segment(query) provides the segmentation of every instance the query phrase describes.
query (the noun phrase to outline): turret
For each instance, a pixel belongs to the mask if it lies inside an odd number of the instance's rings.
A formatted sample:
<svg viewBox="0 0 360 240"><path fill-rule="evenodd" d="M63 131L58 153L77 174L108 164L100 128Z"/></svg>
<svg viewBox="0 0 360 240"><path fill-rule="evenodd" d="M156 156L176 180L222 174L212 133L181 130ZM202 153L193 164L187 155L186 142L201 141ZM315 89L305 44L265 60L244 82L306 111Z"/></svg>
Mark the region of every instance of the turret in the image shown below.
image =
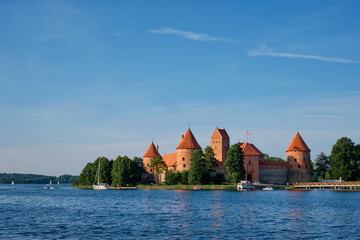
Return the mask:
<svg viewBox="0 0 360 240"><path fill-rule="evenodd" d="M292 142L286 151L287 155L287 160L289 168L289 179L290 183L297 182L302 182L313 181L312 171L311 164L310 148L306 144L298 132L294 138Z"/></svg>
<svg viewBox="0 0 360 240"><path fill-rule="evenodd" d="M143 166L146 172L149 173L153 173L153 169L151 167L150 169L151 160L152 160L159 156L161 157L161 156L158 151L158 145L156 148L155 146L153 142L152 142L147 151L144 155L143 158Z"/></svg>
<svg viewBox="0 0 360 240"><path fill-rule="evenodd" d="M191 156L193 151L201 148L190 129L189 127L185 135L186 136L182 135L181 138L182 138L180 143L176 149L177 149L177 170L179 171L188 170L190 169L191 161Z"/></svg>

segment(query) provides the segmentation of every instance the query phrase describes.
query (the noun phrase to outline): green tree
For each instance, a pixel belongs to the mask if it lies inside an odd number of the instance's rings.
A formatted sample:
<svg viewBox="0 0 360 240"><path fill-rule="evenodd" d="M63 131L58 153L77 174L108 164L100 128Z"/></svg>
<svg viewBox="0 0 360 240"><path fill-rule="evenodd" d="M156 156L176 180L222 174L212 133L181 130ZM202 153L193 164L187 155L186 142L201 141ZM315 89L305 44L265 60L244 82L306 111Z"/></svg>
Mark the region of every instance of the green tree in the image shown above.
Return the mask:
<svg viewBox="0 0 360 240"><path fill-rule="evenodd" d="M206 169L209 173L213 171L215 171L215 169L218 165L217 162L217 158L216 160L215 155L213 149L209 146L207 146L204 151L204 157L206 168Z"/></svg>
<svg viewBox="0 0 360 240"><path fill-rule="evenodd" d="M159 156L154 159L152 159L149 167L154 169L155 178L155 182L158 184L161 183L161 174L166 171L167 167L166 164L162 158L162 157Z"/></svg>
<svg viewBox="0 0 360 240"><path fill-rule="evenodd" d="M77 181L78 184L81 185L90 185L94 184L95 177L97 169L97 165L92 162L90 162L86 164L86 165L83 169Z"/></svg>
<svg viewBox="0 0 360 240"><path fill-rule="evenodd" d="M122 157L123 156L118 156L116 160L113 162L112 173L111 171L112 181L112 185L121 186L126 186L131 184L132 183L131 179L131 175L132 167L131 159L126 156Z"/></svg>
<svg viewBox="0 0 360 240"><path fill-rule="evenodd" d="M171 170L169 171L167 171L165 178L165 184L170 185L174 185L179 184L181 180L181 176L180 173L176 173Z"/></svg>
<svg viewBox="0 0 360 240"><path fill-rule="evenodd" d="M316 174L322 178L323 179L325 179L326 173L329 171L330 167L330 161L328 156L326 156L322 151L317 157L315 160L315 165L316 169L315 170Z"/></svg>
<svg viewBox="0 0 360 240"><path fill-rule="evenodd" d="M225 166L228 174L227 176L229 181L235 183L239 182L245 178L245 173L244 164L243 160L244 160L243 152L241 148L238 144L233 144L230 148L227 153L227 157L225 161Z"/></svg>
<svg viewBox="0 0 360 240"><path fill-rule="evenodd" d="M191 167L190 165L188 180L189 184L206 184L209 180L209 173L204 156L202 149L197 149L192 152L191 163Z"/></svg>
<svg viewBox="0 0 360 240"><path fill-rule="evenodd" d="M220 184L225 181L224 174L220 173L221 172L216 172L213 178L212 179L213 183L216 184Z"/></svg>
<svg viewBox="0 0 360 240"><path fill-rule="evenodd" d="M134 157L133 161L132 159L131 168L132 169L131 171L132 173L130 177L131 179L131 184L134 185L141 182L143 171L144 173L143 164L143 159L138 157Z"/></svg>
<svg viewBox="0 0 360 240"><path fill-rule="evenodd" d="M343 138L338 139L335 145L333 146L330 157L330 174L332 178L336 179L341 178L346 181L351 181L356 180L360 178L360 145L355 145L352 140L346 137L341 137Z"/></svg>
<svg viewBox="0 0 360 240"><path fill-rule="evenodd" d="M180 183L184 185L187 185L188 183L188 181L189 171L183 170L184 171L180 172Z"/></svg>
<svg viewBox="0 0 360 240"><path fill-rule="evenodd" d="M97 169L98 165L100 160L100 182L103 183L111 184L112 182L111 173L113 162L113 160L109 161L106 157L99 157L94 163Z"/></svg>
<svg viewBox="0 0 360 240"><path fill-rule="evenodd" d="M285 160L279 157L271 157L267 154L264 154L264 160L267 161L285 161Z"/></svg>

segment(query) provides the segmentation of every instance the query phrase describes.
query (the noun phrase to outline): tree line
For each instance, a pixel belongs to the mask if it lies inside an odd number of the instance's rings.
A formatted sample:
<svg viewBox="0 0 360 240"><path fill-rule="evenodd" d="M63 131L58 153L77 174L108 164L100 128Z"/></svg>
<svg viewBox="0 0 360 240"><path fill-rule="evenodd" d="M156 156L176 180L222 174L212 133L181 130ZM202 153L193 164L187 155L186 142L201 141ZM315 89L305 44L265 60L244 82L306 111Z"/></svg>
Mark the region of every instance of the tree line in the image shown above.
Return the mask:
<svg viewBox="0 0 360 240"><path fill-rule="evenodd" d="M76 180L77 180L78 176L68 175L69 174L62 175L58 177L54 176L50 176L34 174L9 173L0 173L0 184L10 184L13 180L15 184L47 184L51 181L50 180L54 183L58 181L63 184L72 183Z"/></svg>
<svg viewBox="0 0 360 240"><path fill-rule="evenodd" d="M93 185L95 182L95 178L98 167L100 160L100 182L115 186L134 186L140 183L141 181L143 170L142 159L134 156L133 160L126 156L119 156L114 160L110 160L105 157L101 157L97 158L94 162L87 163L79 176L78 180L74 182L74 185Z"/></svg>
<svg viewBox="0 0 360 240"><path fill-rule="evenodd" d="M345 181L360 181L360 145L354 143L351 139L346 137L341 137L343 138L338 139L336 143L333 147L329 156L322 152L316 157L315 162L315 167L314 171L319 179L319 180L323 180L338 179L340 178Z"/></svg>

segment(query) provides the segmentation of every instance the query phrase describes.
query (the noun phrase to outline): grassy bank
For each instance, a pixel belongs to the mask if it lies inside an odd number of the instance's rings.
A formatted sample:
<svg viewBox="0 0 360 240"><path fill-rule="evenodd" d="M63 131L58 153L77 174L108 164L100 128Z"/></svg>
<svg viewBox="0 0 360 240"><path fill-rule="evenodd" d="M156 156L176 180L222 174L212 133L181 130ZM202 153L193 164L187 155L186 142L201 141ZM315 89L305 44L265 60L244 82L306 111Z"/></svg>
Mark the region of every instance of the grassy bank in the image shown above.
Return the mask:
<svg viewBox="0 0 360 240"><path fill-rule="evenodd" d="M137 188L142 189L158 189L185 190L190 190L195 187L200 187L205 190L236 190L236 186L235 184L233 185L138 185Z"/></svg>

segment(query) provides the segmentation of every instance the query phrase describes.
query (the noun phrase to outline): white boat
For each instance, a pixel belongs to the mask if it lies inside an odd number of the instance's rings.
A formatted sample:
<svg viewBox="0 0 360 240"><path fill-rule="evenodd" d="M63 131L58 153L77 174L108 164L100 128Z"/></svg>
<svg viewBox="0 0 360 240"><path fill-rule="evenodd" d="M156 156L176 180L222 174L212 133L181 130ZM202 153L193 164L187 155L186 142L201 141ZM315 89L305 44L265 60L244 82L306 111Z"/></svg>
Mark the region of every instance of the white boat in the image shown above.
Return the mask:
<svg viewBox="0 0 360 240"><path fill-rule="evenodd" d="M273 189L273 188L269 186L262 189L265 191L272 191Z"/></svg>
<svg viewBox="0 0 360 240"><path fill-rule="evenodd" d="M49 185L52 185L52 182L51 179Z"/></svg>
<svg viewBox="0 0 360 240"><path fill-rule="evenodd" d="M57 184L59 187L60 183L59 185L59 180L58 180Z"/></svg>
<svg viewBox="0 0 360 240"><path fill-rule="evenodd" d="M239 183L237 183L237 190L242 190L253 189L255 188L251 182L249 181L242 181Z"/></svg>
<svg viewBox="0 0 360 240"><path fill-rule="evenodd" d="M99 158L99 163L97 171L95 178L94 185L93 184L93 189L98 190L107 190L108 188L108 184L104 183L100 183L100 168L101 158ZM96 181L96 185L95 183Z"/></svg>
<svg viewBox="0 0 360 240"><path fill-rule="evenodd" d="M13 182L12 180L11 185L14 185L14 181Z"/></svg>

